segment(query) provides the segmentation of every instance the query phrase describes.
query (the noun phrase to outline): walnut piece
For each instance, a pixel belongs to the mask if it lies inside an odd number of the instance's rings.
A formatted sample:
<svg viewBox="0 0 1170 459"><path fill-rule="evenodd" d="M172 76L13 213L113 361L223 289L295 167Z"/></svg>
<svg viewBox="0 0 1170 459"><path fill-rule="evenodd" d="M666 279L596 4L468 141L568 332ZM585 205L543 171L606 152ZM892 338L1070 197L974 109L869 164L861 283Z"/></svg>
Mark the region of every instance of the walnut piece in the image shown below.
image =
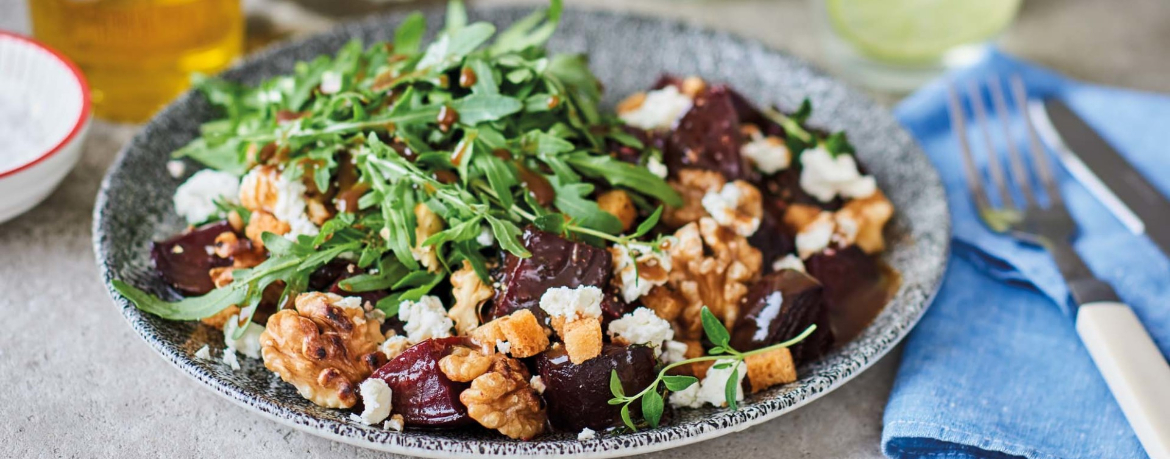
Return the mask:
<svg viewBox="0 0 1170 459"><path fill-rule="evenodd" d="M458 382L469 382L486 373L496 359L493 354L486 354L465 346L454 346L450 354L442 358L439 362L439 368L450 380Z"/></svg>
<svg viewBox="0 0 1170 459"><path fill-rule="evenodd" d="M240 240L236 234L230 231L226 231L216 236L214 243L214 250L216 255L221 258L233 258L233 263L232 268L249 268L257 266L267 258L263 250L256 250L249 239ZM216 277L214 273L212 275L213 279ZM230 276L228 280L230 284Z"/></svg>
<svg viewBox="0 0 1170 459"><path fill-rule="evenodd" d="M346 307L338 304L343 298L333 294L313 292L299 295L295 300L295 310L282 310L269 318L266 328L260 338L265 366L295 387L302 396L320 406L331 408L351 408L358 402L358 385L386 361L378 346L384 339L377 320L367 319L365 310L361 307Z"/></svg>
<svg viewBox="0 0 1170 459"><path fill-rule="evenodd" d="M597 197L597 203L600 209L616 217L622 223L622 231L628 231L632 228L637 216L637 210L630 196L624 190L614 189L606 192Z"/></svg>
<svg viewBox="0 0 1170 459"><path fill-rule="evenodd" d="M509 353L515 358L525 358L537 355L547 349L549 345L548 333L541 325L533 313L527 309L522 309L514 312L508 316L500 317L481 326L470 333L472 340L481 346L487 352L494 352L497 342L509 342Z"/></svg>
<svg viewBox="0 0 1170 459"><path fill-rule="evenodd" d="M730 329L738 317L740 300L746 295L749 285L759 279L762 260L760 251L751 246L745 238L737 234L730 228L721 226L709 217L703 217L696 223L688 224L676 232L677 243L670 250L673 268L666 286L687 302L677 320L681 339L699 339L702 335L700 312L704 305Z"/></svg>
<svg viewBox="0 0 1170 459"><path fill-rule="evenodd" d="M439 272L442 268L438 259L438 253L433 245L423 245L424 241L431 236L443 230L443 221L436 213L423 203L418 203L413 209L417 225L415 229L415 235L416 239L415 246L411 248L412 257L418 261L430 272Z"/></svg>
<svg viewBox="0 0 1170 459"><path fill-rule="evenodd" d="M529 382L531 376L522 363L515 359L496 354L489 370L475 378L469 388L460 393L460 401L467 406L469 416L487 428L494 429L511 438L527 440L543 433L547 419L547 414L541 405L541 399Z"/></svg>
<svg viewBox="0 0 1170 459"><path fill-rule="evenodd" d="M843 234L865 252L872 254L885 250L885 243L882 234L883 229L893 214L893 206L883 193L879 190L867 197L852 200L846 203L834 216L839 230ZM853 226L849 226L848 222L853 222Z"/></svg>
<svg viewBox="0 0 1170 459"><path fill-rule="evenodd" d="M730 227L743 237L749 237L754 234L759 227L763 215L762 196L759 190L748 182L741 180L737 180L726 184L720 189L710 191L702 197L702 206L712 218L721 225Z"/></svg>
<svg viewBox="0 0 1170 459"><path fill-rule="evenodd" d="M451 274L450 279L453 289L453 296L456 302L448 311L448 315L455 323L455 328L458 335L467 335L479 326L478 309L485 302L493 297L494 290L483 282L468 261L464 260L462 268Z"/></svg>
<svg viewBox="0 0 1170 459"><path fill-rule="evenodd" d="M251 215L249 222L245 230L245 234L251 241L254 248L261 251L264 250L264 244L262 240L262 233L269 232L278 235L283 235L288 233L291 229L290 225L286 222L280 220L270 213L263 211L254 211Z"/></svg>
<svg viewBox="0 0 1170 459"><path fill-rule="evenodd" d="M662 222L673 228L677 228L693 222L697 222L701 218L708 215L702 203L703 197L710 191L718 191L726 184L726 180L719 172L696 169L683 169L678 172L677 179L668 182L673 189L678 192L683 201L683 206L676 208L667 207L664 211L662 217Z"/></svg>

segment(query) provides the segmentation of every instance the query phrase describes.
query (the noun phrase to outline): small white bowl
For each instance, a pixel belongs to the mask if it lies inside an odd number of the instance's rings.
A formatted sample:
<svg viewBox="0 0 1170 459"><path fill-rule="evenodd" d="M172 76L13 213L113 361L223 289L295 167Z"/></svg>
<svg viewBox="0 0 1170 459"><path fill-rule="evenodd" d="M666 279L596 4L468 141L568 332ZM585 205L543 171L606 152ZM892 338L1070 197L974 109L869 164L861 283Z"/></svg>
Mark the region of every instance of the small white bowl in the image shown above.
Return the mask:
<svg viewBox="0 0 1170 459"><path fill-rule="evenodd" d="M34 40L0 30L0 198L0 224L31 209L47 197L74 166L80 157L82 143L90 124L91 104L88 85L83 75L73 63L59 53Z"/></svg>

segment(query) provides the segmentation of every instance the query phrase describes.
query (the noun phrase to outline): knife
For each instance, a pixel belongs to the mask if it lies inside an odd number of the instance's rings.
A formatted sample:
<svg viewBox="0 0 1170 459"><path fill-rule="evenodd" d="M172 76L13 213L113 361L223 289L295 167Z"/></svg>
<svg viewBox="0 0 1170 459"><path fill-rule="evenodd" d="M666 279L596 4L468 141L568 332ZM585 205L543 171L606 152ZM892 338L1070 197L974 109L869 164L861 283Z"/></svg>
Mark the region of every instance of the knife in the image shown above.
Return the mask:
<svg viewBox="0 0 1170 459"><path fill-rule="evenodd" d="M1147 234L1165 255L1170 256L1170 201L1153 186L1123 157L1065 104L1057 99L1047 99L1042 104L1036 101L1028 105L1029 116L1044 143L1053 150L1066 169L1118 218L1131 232L1138 235Z"/></svg>

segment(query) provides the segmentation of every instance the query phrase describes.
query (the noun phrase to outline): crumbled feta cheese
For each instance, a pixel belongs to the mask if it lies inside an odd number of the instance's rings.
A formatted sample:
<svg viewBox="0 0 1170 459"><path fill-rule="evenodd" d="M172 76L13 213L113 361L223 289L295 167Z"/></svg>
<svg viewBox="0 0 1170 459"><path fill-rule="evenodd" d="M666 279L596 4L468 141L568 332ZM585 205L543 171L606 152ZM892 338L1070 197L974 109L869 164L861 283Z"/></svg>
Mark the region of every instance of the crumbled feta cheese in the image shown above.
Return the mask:
<svg viewBox="0 0 1170 459"><path fill-rule="evenodd" d="M210 360L210 353L209 346L205 345L195 352L194 357L205 360Z"/></svg>
<svg viewBox="0 0 1170 459"><path fill-rule="evenodd" d="M849 154L840 154L835 157L828 151L819 145L817 148L806 150L800 154L800 160L802 167L800 182L801 187L812 196L823 202L831 201L835 196L840 195L846 198L862 198L870 196L877 191L876 182L872 176L864 176L860 174L853 156Z"/></svg>
<svg viewBox="0 0 1170 459"><path fill-rule="evenodd" d="M276 218L289 224L291 230L285 234L286 239L295 240L298 235L316 235L320 229L310 220L306 213L306 203L304 199L307 188L301 180L292 180L288 178L289 174L281 174L276 184L277 194L277 200L271 212Z"/></svg>
<svg viewBox="0 0 1170 459"><path fill-rule="evenodd" d="M738 368L736 385L737 389L736 401L742 400L744 396L742 385L743 378L747 375L744 363L729 359L716 360L712 366L707 372L706 376L701 382L694 384L683 390L672 393L669 399L671 406L697 408L707 403L716 406L722 406L726 405L725 389L732 372ZM722 369L715 368L723 363L734 364Z"/></svg>
<svg viewBox="0 0 1170 459"><path fill-rule="evenodd" d="M658 156L651 156L648 160L646 166L649 171L654 175L664 179L668 176L669 171L667 167Z"/></svg>
<svg viewBox="0 0 1170 459"><path fill-rule="evenodd" d="M674 332L670 323L656 315L653 310L644 307L640 307L635 310L611 322L608 327L608 335L613 339L619 338L630 344L643 344L654 348L656 355L661 355L663 342L674 339Z"/></svg>
<svg viewBox="0 0 1170 459"><path fill-rule="evenodd" d="M363 302L362 298L354 296L349 297L344 297L332 303L336 306L347 309L363 309Z"/></svg>
<svg viewBox="0 0 1170 459"><path fill-rule="evenodd" d="M476 238L476 242L480 245L484 247L491 247L494 243L494 236L489 226L487 225L482 225L480 234Z"/></svg>
<svg viewBox="0 0 1170 459"><path fill-rule="evenodd" d="M341 90L342 84L342 77L340 73L330 70L322 73L321 78L321 82L319 88L322 94L334 94Z"/></svg>
<svg viewBox="0 0 1170 459"><path fill-rule="evenodd" d="M585 441L592 440L596 438L596 432L591 429L586 427L578 434L577 439L582 442Z"/></svg>
<svg viewBox="0 0 1170 459"><path fill-rule="evenodd" d="M241 368L240 364L234 350L230 349L225 349L222 359L224 363L234 370L240 370Z"/></svg>
<svg viewBox="0 0 1170 459"><path fill-rule="evenodd" d="M177 179L183 175L186 170L186 164L181 160L171 160L166 163L167 170L171 177Z"/></svg>
<svg viewBox="0 0 1170 459"><path fill-rule="evenodd" d="M668 340L663 343L663 349L661 357L664 363L669 364L686 360L686 353L688 349L688 345L682 342L673 340Z"/></svg>
<svg viewBox="0 0 1170 459"><path fill-rule="evenodd" d="M232 338L240 328L238 315L232 315L225 324L223 332L226 346L225 354L231 353L237 351L249 358L257 359L261 358L261 350L260 337L265 329L256 324L249 322L245 325L246 328L243 333L238 339Z"/></svg>
<svg viewBox="0 0 1170 459"><path fill-rule="evenodd" d="M405 323L404 328L409 342L418 343L433 338L442 338L451 336L450 330L454 325L438 297L427 295L416 302L410 301L402 301L399 307L399 318Z"/></svg>
<svg viewBox="0 0 1170 459"><path fill-rule="evenodd" d="M508 341L500 340L496 340L495 344L497 351L501 353L506 354L510 353L510 349L511 345Z"/></svg>
<svg viewBox="0 0 1170 459"><path fill-rule="evenodd" d="M751 141L744 144L741 148L741 154L753 162L758 170L766 174L774 174L791 166L791 153L781 139L772 136L766 137L756 134Z"/></svg>
<svg viewBox="0 0 1170 459"><path fill-rule="evenodd" d="M644 272L638 268L637 263L641 263L643 266L656 264L668 273L672 270L671 257L666 255L647 244L639 243L631 243L627 246L615 243L613 262L615 275L620 279L622 296L627 303L632 303L640 297L646 295L654 286L663 285L666 281L665 277L650 280L644 277Z"/></svg>
<svg viewBox="0 0 1170 459"><path fill-rule="evenodd" d="M804 259L827 248L833 235L835 227L831 213L827 212L821 212L814 221L802 227L795 237L795 244L800 258Z"/></svg>
<svg viewBox="0 0 1170 459"><path fill-rule="evenodd" d="M218 210L215 204L215 200L220 200L231 203L238 203L239 185L239 179L232 174L208 169L197 172L176 189L173 199L175 211L192 225L204 222L216 214Z"/></svg>
<svg viewBox="0 0 1170 459"><path fill-rule="evenodd" d="M543 394L547 388L543 381L542 377L539 375L534 375L530 380L530 385L538 394Z"/></svg>
<svg viewBox="0 0 1170 459"><path fill-rule="evenodd" d="M398 432L403 432L405 424L403 416L399 414L394 414L391 418L383 423L383 429L390 430Z"/></svg>
<svg viewBox="0 0 1170 459"><path fill-rule="evenodd" d="M392 359L399 355L404 350L410 346L409 341L406 336L397 335L388 337L381 345L380 343L378 350L384 354L388 359Z"/></svg>
<svg viewBox="0 0 1170 459"><path fill-rule="evenodd" d="M804 263L800 258L793 254L789 254L785 256L777 259L773 262L772 267L774 271L779 271L785 269L789 269L807 273Z"/></svg>
<svg viewBox="0 0 1170 459"><path fill-rule="evenodd" d="M739 218L737 210L741 205L743 194L738 183L734 182L727 182L720 190L708 190L701 200L701 204L716 222L723 226L734 228L739 235L746 237L753 235L759 229L760 217L755 217L745 225L738 222Z"/></svg>
<svg viewBox="0 0 1170 459"><path fill-rule="evenodd" d="M359 389L363 406L363 410L359 416L360 421L368 425L373 425L383 421L389 416L392 408L392 390L384 380L377 378L368 378L360 384Z"/></svg>
<svg viewBox="0 0 1170 459"><path fill-rule="evenodd" d="M603 294L599 288L592 286L580 286L576 288L559 287L548 289L542 296L539 303L540 307L552 317L564 317L567 323L579 318L601 317L601 302Z"/></svg>
<svg viewBox="0 0 1170 459"><path fill-rule="evenodd" d="M681 93L674 85L669 85L661 89L648 92L640 106L633 110L620 114L620 118L629 125L648 130L665 129L669 128L691 108L693 102L690 97Z"/></svg>
<svg viewBox="0 0 1170 459"><path fill-rule="evenodd" d="M842 246L847 246L856 241L858 233L860 229L860 223L851 216L854 214L847 212L838 212L834 214L834 221L836 225L835 236L839 241Z"/></svg>
<svg viewBox="0 0 1170 459"><path fill-rule="evenodd" d="M754 319L756 325L756 329L752 339L758 341L762 341L766 339L771 327L772 322L776 319L781 311L783 303L783 294L779 291L773 291L764 298L765 306Z"/></svg>

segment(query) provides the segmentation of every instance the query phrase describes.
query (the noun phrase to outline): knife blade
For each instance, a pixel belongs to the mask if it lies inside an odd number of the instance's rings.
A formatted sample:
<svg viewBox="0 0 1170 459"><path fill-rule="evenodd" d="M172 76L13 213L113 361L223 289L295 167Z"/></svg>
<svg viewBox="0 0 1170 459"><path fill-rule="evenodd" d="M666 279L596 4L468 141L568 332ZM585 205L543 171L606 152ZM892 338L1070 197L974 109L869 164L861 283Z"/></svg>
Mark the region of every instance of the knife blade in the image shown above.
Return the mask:
<svg viewBox="0 0 1170 459"><path fill-rule="evenodd" d="M1122 156L1064 103L1055 99L1048 99L1041 103L1031 103L1028 110L1034 125L1044 143L1055 152L1057 157L1069 172L1115 215L1130 231L1137 235L1146 234L1165 255L1170 256L1170 201L1153 186Z"/></svg>

